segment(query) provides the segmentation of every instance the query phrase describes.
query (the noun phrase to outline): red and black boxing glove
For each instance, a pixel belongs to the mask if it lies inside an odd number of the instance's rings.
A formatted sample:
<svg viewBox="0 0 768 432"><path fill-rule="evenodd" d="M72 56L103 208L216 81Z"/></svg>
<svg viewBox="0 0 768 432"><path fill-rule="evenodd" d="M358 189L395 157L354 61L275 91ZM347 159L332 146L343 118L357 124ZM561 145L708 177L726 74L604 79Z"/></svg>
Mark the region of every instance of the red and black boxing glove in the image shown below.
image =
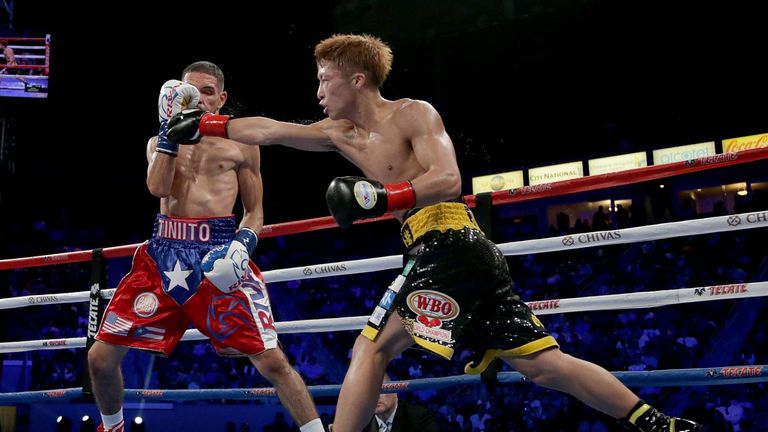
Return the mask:
<svg viewBox="0 0 768 432"><path fill-rule="evenodd" d="M202 136L213 136L217 137L228 138L226 126L231 116L215 114L198 109L185 110L173 116L168 123L168 129L167 136L170 141L183 144L195 144L199 142Z"/></svg>
<svg viewBox="0 0 768 432"><path fill-rule="evenodd" d="M326 193L326 199L329 210L340 227L347 228L356 220L380 216L387 212L411 208L416 204L415 192L410 181L406 181L398 183L385 185L375 180L351 176L335 178L330 184Z"/></svg>

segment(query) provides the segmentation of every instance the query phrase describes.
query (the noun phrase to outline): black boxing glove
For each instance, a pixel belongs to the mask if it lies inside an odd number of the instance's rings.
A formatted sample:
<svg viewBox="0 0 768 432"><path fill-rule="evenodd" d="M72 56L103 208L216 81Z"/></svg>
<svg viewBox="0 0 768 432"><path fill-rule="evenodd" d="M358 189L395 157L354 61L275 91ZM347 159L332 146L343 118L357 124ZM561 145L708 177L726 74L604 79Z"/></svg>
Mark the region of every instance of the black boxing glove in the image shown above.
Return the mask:
<svg viewBox="0 0 768 432"><path fill-rule="evenodd" d="M404 209L412 208L416 201L415 192L410 181L406 181L394 184L385 185L375 180L351 176L335 178L330 184L326 193L326 199L329 210L339 226L347 229L355 220L380 216L387 212Z"/></svg>
<svg viewBox="0 0 768 432"><path fill-rule="evenodd" d="M168 123L169 128L167 135L170 141L183 144L195 144L199 142L202 136L211 136L227 138L226 126L231 116L215 114L197 109L185 110L173 116Z"/></svg>

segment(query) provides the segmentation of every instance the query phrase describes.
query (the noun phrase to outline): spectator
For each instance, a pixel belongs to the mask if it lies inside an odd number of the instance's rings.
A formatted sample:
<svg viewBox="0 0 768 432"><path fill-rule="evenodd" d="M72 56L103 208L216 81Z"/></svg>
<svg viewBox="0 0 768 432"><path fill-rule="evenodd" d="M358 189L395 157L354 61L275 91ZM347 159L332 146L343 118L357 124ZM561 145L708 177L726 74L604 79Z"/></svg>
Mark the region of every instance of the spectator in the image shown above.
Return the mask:
<svg viewBox="0 0 768 432"><path fill-rule="evenodd" d="M437 432L438 430L436 419L432 412L421 406L412 404L399 399L397 393L381 393L376 404L375 413L367 428L364 429L365 432Z"/></svg>
<svg viewBox="0 0 768 432"><path fill-rule="evenodd" d="M608 216L604 211L603 205L598 206L598 210L593 214L592 229L596 231L601 231L609 229L609 220Z"/></svg>
<svg viewBox="0 0 768 432"><path fill-rule="evenodd" d="M616 209L616 216L617 224L619 228L625 228L629 226L630 216L628 211L624 208L622 204L617 204Z"/></svg>

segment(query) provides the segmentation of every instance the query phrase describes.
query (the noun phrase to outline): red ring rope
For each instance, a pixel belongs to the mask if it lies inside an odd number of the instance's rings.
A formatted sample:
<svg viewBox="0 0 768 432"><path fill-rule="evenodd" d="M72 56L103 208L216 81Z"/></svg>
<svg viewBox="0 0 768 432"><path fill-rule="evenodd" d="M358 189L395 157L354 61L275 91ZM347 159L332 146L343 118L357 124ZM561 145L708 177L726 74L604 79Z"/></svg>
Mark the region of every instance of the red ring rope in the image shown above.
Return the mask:
<svg viewBox="0 0 768 432"><path fill-rule="evenodd" d="M700 171L753 162L768 158L768 148L761 148L701 157L696 159L646 167L537 185L502 191L492 193L492 203L496 205L564 195L592 190L633 184ZM12 269L91 261L92 250L0 260L0 271ZM264 226L259 236L265 238L332 228L338 226L331 216L268 225ZM114 258L130 256L140 244L136 244L104 248L102 251L105 258ZM358 224L391 219L392 215L388 215L354 222ZM470 207L475 207L475 195L468 195L463 198Z"/></svg>

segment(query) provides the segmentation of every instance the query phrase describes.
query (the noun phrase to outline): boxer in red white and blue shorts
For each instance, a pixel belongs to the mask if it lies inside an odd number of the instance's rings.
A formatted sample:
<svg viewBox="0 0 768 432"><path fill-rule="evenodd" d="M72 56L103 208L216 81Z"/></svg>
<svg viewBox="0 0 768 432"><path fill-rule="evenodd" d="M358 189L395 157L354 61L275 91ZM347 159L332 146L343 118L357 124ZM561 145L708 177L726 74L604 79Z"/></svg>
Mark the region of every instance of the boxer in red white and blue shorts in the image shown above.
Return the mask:
<svg viewBox="0 0 768 432"><path fill-rule="evenodd" d="M226 356L255 355L278 345L266 287L257 266L249 260L250 271L245 274L238 287L228 294L222 293L203 273L202 260L216 246L228 244L235 236L235 217L211 218L207 219L175 218L158 215L155 222L152 239L139 248L134 257L131 272L122 279L106 311L97 337L99 341L155 352L166 356L170 355L188 327L190 322L210 339L218 354Z"/></svg>
<svg viewBox="0 0 768 432"><path fill-rule="evenodd" d="M303 432L324 432L323 426L304 382L291 366L278 344L267 291L259 271L250 259L258 241L257 234L263 225L262 186L259 148L216 136L196 139L193 145L179 145L168 137L169 118L190 106L217 113L227 99L223 73L211 62L195 62L182 72L182 81L170 80L162 86L158 102L159 134L148 141L146 148L148 166L146 183L150 192L160 200L160 212L156 219L152 238L137 250L130 273L121 281L106 311L95 342L87 354L93 391L102 419L98 431L124 431L122 408L124 390L120 365L128 349L135 348L169 356L191 322L210 339L218 354L224 356L247 356L261 374L271 382L284 406ZM238 196L243 206L243 217L238 225L232 215Z"/></svg>

